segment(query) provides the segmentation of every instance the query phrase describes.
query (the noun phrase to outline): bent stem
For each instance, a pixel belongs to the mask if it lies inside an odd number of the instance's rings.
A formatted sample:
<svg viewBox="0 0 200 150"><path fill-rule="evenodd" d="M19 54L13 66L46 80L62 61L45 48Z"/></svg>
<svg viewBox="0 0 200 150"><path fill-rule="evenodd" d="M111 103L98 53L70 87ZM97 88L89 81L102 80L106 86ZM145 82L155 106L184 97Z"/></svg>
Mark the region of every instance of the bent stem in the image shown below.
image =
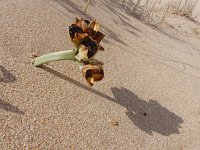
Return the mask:
<svg viewBox="0 0 200 150"><path fill-rule="evenodd" d="M74 60L75 58L74 50L67 50L69 51L64 51L52 53L46 54L41 56L34 59L33 64L33 65L37 67L38 66L49 62L61 60Z"/></svg>

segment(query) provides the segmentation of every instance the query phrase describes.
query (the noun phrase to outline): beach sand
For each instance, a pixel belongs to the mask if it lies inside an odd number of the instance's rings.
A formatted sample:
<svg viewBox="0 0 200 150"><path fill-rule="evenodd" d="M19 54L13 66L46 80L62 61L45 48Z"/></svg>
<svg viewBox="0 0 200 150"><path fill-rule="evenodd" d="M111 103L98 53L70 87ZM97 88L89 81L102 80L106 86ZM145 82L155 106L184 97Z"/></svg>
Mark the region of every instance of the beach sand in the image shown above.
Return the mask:
<svg viewBox="0 0 200 150"><path fill-rule="evenodd" d="M196 150L200 149L200 51L199 26L185 18L169 19L168 21L174 28L162 30L157 30L128 14L123 12L119 4L115 1L105 0L100 3L94 2L88 7L87 14L83 16L83 10L86 3L82 0L0 0L0 7L0 132L0 150L18 150L67 149L87 150L91 149L104 150L164 150L168 149L173 150ZM87 86L76 63L71 61L52 62L42 67L32 67L32 52L41 55L52 52L61 51L73 48L68 32L68 27L77 15L90 20L96 19L101 25L100 30L107 35L101 44L106 50L97 54L97 58L104 61L105 77L102 81L97 83L91 88Z"/></svg>

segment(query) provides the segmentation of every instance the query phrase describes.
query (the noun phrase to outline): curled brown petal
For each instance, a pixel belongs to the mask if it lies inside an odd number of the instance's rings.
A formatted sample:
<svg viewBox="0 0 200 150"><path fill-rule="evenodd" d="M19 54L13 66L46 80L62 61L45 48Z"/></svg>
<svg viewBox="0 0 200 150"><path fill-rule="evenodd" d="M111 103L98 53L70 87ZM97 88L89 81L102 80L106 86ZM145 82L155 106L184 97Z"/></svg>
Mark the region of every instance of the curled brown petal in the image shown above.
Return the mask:
<svg viewBox="0 0 200 150"><path fill-rule="evenodd" d="M75 33L75 35L73 39L72 40L76 48L79 46L82 41L83 39L84 41L84 37L85 38L89 35L86 33Z"/></svg>
<svg viewBox="0 0 200 150"><path fill-rule="evenodd" d="M82 21L82 25L81 23L83 32L90 33L90 30L87 23L83 20Z"/></svg>
<svg viewBox="0 0 200 150"><path fill-rule="evenodd" d="M99 47L99 51L104 51L105 50L104 47L103 48L100 44Z"/></svg>
<svg viewBox="0 0 200 150"><path fill-rule="evenodd" d="M74 38L76 33L83 33L83 31L79 26L75 25L71 25L70 27L69 25L69 33L72 40Z"/></svg>
<svg viewBox="0 0 200 150"><path fill-rule="evenodd" d="M76 25L81 28L82 28L82 21L83 19L82 18L80 19L76 17L75 18L75 22L71 24L73 25Z"/></svg>
<svg viewBox="0 0 200 150"><path fill-rule="evenodd" d="M99 23L95 20L93 21L89 24L89 28L90 28L95 31L97 32L98 31L100 27Z"/></svg>
<svg viewBox="0 0 200 150"><path fill-rule="evenodd" d="M88 59L92 58L96 52L98 50L103 51L104 49L103 47L98 44L102 41L101 40L106 36L104 34L98 31L99 29L99 23L95 20L90 23L88 20L84 20L82 19L76 18L75 22L69 27L69 33L72 40L76 47L77 48L82 44L86 46L87 48L87 55ZM83 58L86 60L85 52L82 54L80 54L82 58ZM83 49L86 50L86 48ZM83 40L83 44L82 42ZM89 39L91 40L88 40Z"/></svg>
<svg viewBox="0 0 200 150"><path fill-rule="evenodd" d="M80 19L76 17L75 18L75 22L70 25L72 26L76 26L80 28L80 30L81 28L83 32L89 33L90 31L89 26L88 28L88 24L89 24L91 23L87 20L83 20L82 18Z"/></svg>
<svg viewBox="0 0 200 150"><path fill-rule="evenodd" d="M84 79L85 79L90 86L93 86L94 82L102 80L104 76L104 73L102 65L99 63L95 65L93 65L89 64L82 67L82 71Z"/></svg>
<svg viewBox="0 0 200 150"><path fill-rule="evenodd" d="M96 34L92 36L92 39L96 41L98 42L96 43L100 43L100 41L106 36L104 34L98 31L95 33Z"/></svg>

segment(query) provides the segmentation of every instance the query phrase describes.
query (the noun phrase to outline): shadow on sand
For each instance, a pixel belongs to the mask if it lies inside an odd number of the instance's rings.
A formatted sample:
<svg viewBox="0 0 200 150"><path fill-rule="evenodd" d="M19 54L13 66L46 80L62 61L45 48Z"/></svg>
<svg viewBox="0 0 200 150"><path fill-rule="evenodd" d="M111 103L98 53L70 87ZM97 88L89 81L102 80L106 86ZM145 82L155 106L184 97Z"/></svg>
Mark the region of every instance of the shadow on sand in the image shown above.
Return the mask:
<svg viewBox="0 0 200 150"><path fill-rule="evenodd" d="M179 134L179 128L181 128L180 124L183 123L183 120L172 112L166 108L162 106L155 100L149 100L149 102L141 99L135 94L131 91L127 89L122 87L123 88L111 88L116 102L117 103L126 108L127 110L126 114L133 123L139 128L147 133L151 135L152 135L154 131L165 136L169 136L171 134Z"/></svg>
<svg viewBox="0 0 200 150"><path fill-rule="evenodd" d="M135 94L131 91L125 88L115 88L117 87L111 88L114 98L111 97L103 93L89 87L55 70L43 65L40 68L54 75L75 85L93 93L108 100L116 103L126 108L127 110L126 114L133 123L135 125L143 131L152 136L154 131L162 135L167 136L171 135L172 134L179 134L179 128L181 128L180 124L183 123L183 120L172 112L166 108L162 106L155 100L149 100L149 102L146 101L141 99Z"/></svg>
<svg viewBox="0 0 200 150"><path fill-rule="evenodd" d="M4 109L3 110L15 113L20 114L25 114L25 112L24 112L18 108L12 105L7 102L6 102L1 99L0 100L0 109Z"/></svg>
<svg viewBox="0 0 200 150"><path fill-rule="evenodd" d="M16 77L9 72L9 71L5 69L6 68L0 65L0 82L9 83L7 82L12 82L16 81ZM3 110L15 113L22 114L26 114L18 108L12 105L7 102L6 102L1 99L0 100L0 109L4 109Z"/></svg>
<svg viewBox="0 0 200 150"><path fill-rule="evenodd" d="M5 69L6 68L0 65L0 82L6 82L4 83L12 82L16 81L16 77L9 72L9 71Z"/></svg>
<svg viewBox="0 0 200 150"><path fill-rule="evenodd" d="M134 18L142 22L150 27L155 30L171 39L176 40L183 43L188 43L186 44L191 45L186 40L173 36L174 32L169 32L160 27L155 18L151 17L145 9L147 7L142 7L135 2L131 0L126 1L127 5L122 2L114 0L104 0L99 3L98 5L96 1L92 1L91 0L90 5L97 9L101 6L101 9L107 14L101 14L104 15L108 15L105 17L107 17L119 26L125 30L127 30L135 36L139 38L140 36L141 35L137 33L142 33L142 31L135 27L131 20L128 18L130 17ZM58 4L63 8L67 10L66 12L62 11L62 9L55 8L65 14L67 14L67 11L74 13L74 14L93 21L92 16L91 16L86 13L87 14L84 14L83 10L85 6L82 6L82 7L71 0L55 0L54 2ZM103 28L107 35L112 38L117 42L122 44L126 46L129 46L118 34L111 29L105 26L103 26ZM143 19L146 18L150 18L147 20L152 20L148 22ZM147 15L148 16L143 16L143 15ZM52 5L54 8L56 7Z"/></svg>
<svg viewBox="0 0 200 150"><path fill-rule="evenodd" d="M138 33L143 33L140 30L130 23L130 19L123 14L119 12L117 11L119 10L114 9L113 5L115 5L115 3L114 2L106 3L104 1L105 9L106 10L103 10L108 12L108 14L114 13L112 14L118 18L116 19L113 18L115 17L106 16L111 20L119 26L123 28L125 30L127 30L137 37L140 37ZM61 8L58 7L54 6L54 4L49 3L51 6L64 14L68 15L68 12L72 12L74 15L78 17L82 17L91 21L92 20L94 20L94 18L86 13L87 14L84 14L83 9L83 7L81 7L77 4L71 0L56 0L53 2L57 3ZM101 24L101 26L103 30L102 32L115 41L122 44L122 45L129 46L125 41L117 32L113 31L112 27L109 27ZM111 41L109 40L104 39L104 42L108 43ZM90 5L94 5L93 2L94 1L91 1ZM63 8L67 11L63 11L62 7ZM112 5L109 4L112 3Z"/></svg>

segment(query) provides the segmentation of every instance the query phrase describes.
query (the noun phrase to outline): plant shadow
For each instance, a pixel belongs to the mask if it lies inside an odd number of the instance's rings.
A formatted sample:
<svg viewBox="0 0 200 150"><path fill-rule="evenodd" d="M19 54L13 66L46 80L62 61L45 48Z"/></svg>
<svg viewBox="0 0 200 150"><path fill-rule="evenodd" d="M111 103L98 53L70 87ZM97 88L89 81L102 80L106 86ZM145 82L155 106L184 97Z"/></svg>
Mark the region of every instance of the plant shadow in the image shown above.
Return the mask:
<svg viewBox="0 0 200 150"><path fill-rule="evenodd" d="M71 83L88 91L106 99L113 102L118 104L126 108L127 110L126 114L133 123L135 125L140 129L150 135L153 135L153 132L156 132L162 135L167 136L171 135L172 134L179 134L179 128L181 128L180 124L182 124L183 120L172 112L166 108L162 106L155 100L149 100L149 102L145 101L141 99L135 94L131 91L125 88L115 88L117 87L111 88L114 98L107 95L101 92L87 86L61 73L53 69L43 65L40 68L58 77Z"/></svg>
<svg viewBox="0 0 200 150"><path fill-rule="evenodd" d="M13 112L13 113L22 114L22 115L26 113L24 112L17 107L12 105L7 102L2 100L1 98L0 100L0 109L2 109L6 111Z"/></svg>
<svg viewBox="0 0 200 150"><path fill-rule="evenodd" d="M12 82L16 81L16 77L9 72L9 71L5 69L5 67L0 65L0 83L1 81L6 83L11 82Z"/></svg>
<svg viewBox="0 0 200 150"><path fill-rule="evenodd" d="M179 134L179 128L181 128L180 124L183 123L183 120L172 112L166 108L162 106L155 100L149 100L149 102L141 99L135 94L131 91L127 89L122 87L123 88L111 88L114 96L117 103L126 108L127 110L126 114L133 123L139 128L143 131L151 135L155 132L165 136L168 136L172 134Z"/></svg>

